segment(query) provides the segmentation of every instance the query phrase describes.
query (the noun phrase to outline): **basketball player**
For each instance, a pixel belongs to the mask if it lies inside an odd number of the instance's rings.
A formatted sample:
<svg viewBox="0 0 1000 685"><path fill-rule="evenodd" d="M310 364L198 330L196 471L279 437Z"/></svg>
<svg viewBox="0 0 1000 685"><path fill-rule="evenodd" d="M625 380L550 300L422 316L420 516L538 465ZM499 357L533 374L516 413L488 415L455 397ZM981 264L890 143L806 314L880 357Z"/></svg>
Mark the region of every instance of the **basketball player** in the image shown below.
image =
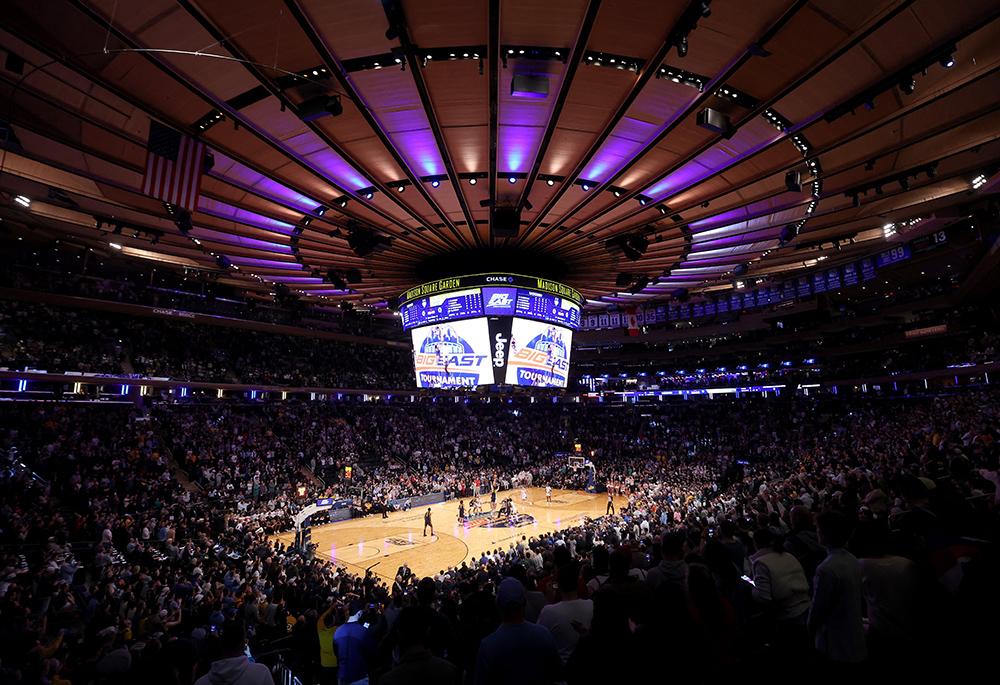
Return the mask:
<svg viewBox="0 0 1000 685"><path fill-rule="evenodd" d="M491 496L490 500L491 508L491 515L496 514L496 509L497 491L495 488L491 490Z"/></svg>
<svg viewBox="0 0 1000 685"><path fill-rule="evenodd" d="M427 537L427 528L430 527L432 538L434 535L434 531L431 516L431 508L428 508L424 516L424 531L423 535Z"/></svg>
<svg viewBox="0 0 1000 685"><path fill-rule="evenodd" d="M547 504L551 504L551 487L550 485L546 485L546 502Z"/></svg>
<svg viewBox="0 0 1000 685"><path fill-rule="evenodd" d="M527 503L528 496L525 488L522 485L521 489L521 493L522 507L524 507Z"/></svg>
<svg viewBox="0 0 1000 685"><path fill-rule="evenodd" d="M465 523L465 510L464 501L460 501L458 512L458 523Z"/></svg>

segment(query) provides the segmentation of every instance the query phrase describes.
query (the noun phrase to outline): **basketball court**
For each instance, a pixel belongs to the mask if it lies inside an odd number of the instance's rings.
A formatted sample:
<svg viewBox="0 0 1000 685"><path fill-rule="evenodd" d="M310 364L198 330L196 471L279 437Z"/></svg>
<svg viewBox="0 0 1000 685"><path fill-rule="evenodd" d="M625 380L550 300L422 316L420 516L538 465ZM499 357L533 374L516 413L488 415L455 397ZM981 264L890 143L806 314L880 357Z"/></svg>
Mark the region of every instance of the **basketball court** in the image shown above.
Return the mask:
<svg viewBox="0 0 1000 685"><path fill-rule="evenodd" d="M596 518L605 515L608 495L566 490L552 490L552 504L546 505L544 487L529 487L527 504L522 506L520 488L498 493L498 504L507 497L513 498L519 517L514 527L505 519L495 520L489 515L488 494L484 499L485 519L476 518L463 525L457 521L458 499L430 505L435 534L423 535L424 515L428 506L392 513L385 519L377 515L331 523L310 529L317 556L330 559L362 576L367 568L392 583L398 568L405 562L419 576L430 575L478 558L485 552L500 548L505 550L523 536L528 537L581 525L585 518ZM294 544L295 532L291 531L275 536L286 544ZM615 497L615 511L627 503L624 497Z"/></svg>

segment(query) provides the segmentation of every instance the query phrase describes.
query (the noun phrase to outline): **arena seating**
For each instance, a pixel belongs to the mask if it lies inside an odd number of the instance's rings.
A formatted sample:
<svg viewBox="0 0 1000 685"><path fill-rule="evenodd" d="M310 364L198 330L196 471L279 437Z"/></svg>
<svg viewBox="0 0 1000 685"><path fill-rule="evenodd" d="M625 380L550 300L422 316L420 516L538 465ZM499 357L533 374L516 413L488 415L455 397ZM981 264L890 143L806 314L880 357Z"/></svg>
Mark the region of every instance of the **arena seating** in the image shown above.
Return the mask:
<svg viewBox="0 0 1000 685"><path fill-rule="evenodd" d="M0 480L3 575L0 654L5 682L162 682L165 667L199 675L223 646L212 627L245 625L252 651L273 665L275 653L305 683L320 678L317 622L334 606L333 627L360 610L379 648L367 663L373 680L392 667L395 641L409 642L408 621L431 626L430 650L478 683L477 648L482 637L517 612L517 599L566 577L589 587L580 610L591 619L555 667L569 683L595 682L626 669L629 678L648 679L668 670L696 681L750 675L764 668L817 669L831 657L826 642L863 637L840 657L898 673L974 660L991 638L980 627L995 614L999 396L990 390L889 400L784 400L654 406L544 406L501 403L157 404L148 417L129 404L10 403L0 415L0 441L10 457ZM617 515L529 539L524 546L473 552L468 562L426 580L410 576L397 588L337 566L308 550L267 541L267 535L289 529L294 512L317 497L356 498L355 516L377 513L381 504L436 491L462 497L476 477L512 484L529 473L533 483L578 490L585 480L557 455L578 443L593 452L598 482L629 499ZM828 556L821 540L852 568L858 586L836 586L820 566ZM567 644L559 608L536 619ZM854 592L835 601L857 603L857 615L832 612L830 592ZM495 589L514 604L496 607ZM363 463L348 481L343 466ZM613 655L632 655L621 665Z"/></svg>

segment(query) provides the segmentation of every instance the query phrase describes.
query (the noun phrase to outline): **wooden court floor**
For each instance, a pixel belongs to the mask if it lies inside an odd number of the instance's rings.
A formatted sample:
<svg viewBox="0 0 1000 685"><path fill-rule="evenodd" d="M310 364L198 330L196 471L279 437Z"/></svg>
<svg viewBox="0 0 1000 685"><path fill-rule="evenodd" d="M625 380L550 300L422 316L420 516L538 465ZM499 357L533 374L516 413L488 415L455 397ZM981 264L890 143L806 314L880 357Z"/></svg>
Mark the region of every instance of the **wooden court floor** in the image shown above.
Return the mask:
<svg viewBox="0 0 1000 685"><path fill-rule="evenodd" d="M505 522L479 521L461 526L457 519L458 499L430 506L435 534L422 535L426 506L403 512L393 512L385 519L378 515L332 523L311 528L311 541L317 545L316 555L330 559L356 573L363 573L368 568L389 582L393 581L397 570L405 562L419 576L429 575L480 557L484 552L499 548L506 549L523 536L529 537L581 525L585 517L596 518L605 514L607 506L607 494L592 494L576 491L552 490L552 504L546 504L544 488L528 488L528 504L522 507L520 489L498 493L498 503L507 497L512 497L519 514L526 514L533 518L513 528ZM283 543L294 543L294 531L277 535ZM615 497L616 510L627 502L624 497ZM484 504L485 513L489 513L488 495Z"/></svg>

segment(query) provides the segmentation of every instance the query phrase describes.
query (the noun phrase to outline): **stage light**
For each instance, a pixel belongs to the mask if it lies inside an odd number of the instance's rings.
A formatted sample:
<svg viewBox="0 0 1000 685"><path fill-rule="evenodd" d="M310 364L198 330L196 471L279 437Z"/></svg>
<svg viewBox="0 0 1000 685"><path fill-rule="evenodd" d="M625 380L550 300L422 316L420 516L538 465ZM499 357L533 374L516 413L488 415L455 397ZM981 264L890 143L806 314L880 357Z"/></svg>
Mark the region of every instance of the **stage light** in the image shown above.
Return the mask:
<svg viewBox="0 0 1000 685"><path fill-rule="evenodd" d="M512 176L511 175L508 179L509 183L511 184L515 184L517 181L516 177Z"/></svg>
<svg viewBox="0 0 1000 685"><path fill-rule="evenodd" d="M910 186L910 181L908 177L905 177L899 180L899 185L904 191L909 190Z"/></svg>
<svg viewBox="0 0 1000 685"><path fill-rule="evenodd" d="M112 242L113 243L109 243L109 246L114 249L120 250L123 248L120 244Z"/></svg>
<svg viewBox="0 0 1000 685"><path fill-rule="evenodd" d="M915 80L912 78L904 78L900 83L900 89L904 94L909 95L913 94L915 90Z"/></svg>
<svg viewBox="0 0 1000 685"><path fill-rule="evenodd" d="M939 63L942 67L947 68L951 68L954 64L954 60L952 55L948 54L941 59Z"/></svg>
<svg viewBox="0 0 1000 685"><path fill-rule="evenodd" d="M548 179L546 182L548 186L552 186L554 185L554 181L552 179Z"/></svg>
<svg viewBox="0 0 1000 685"><path fill-rule="evenodd" d="M661 215L666 215L667 213L667 208L662 206L658 207L658 210Z"/></svg>
<svg viewBox="0 0 1000 685"><path fill-rule="evenodd" d="M614 196L617 198L621 197L621 195L620 191L614 190L616 191L613 191Z"/></svg>
<svg viewBox="0 0 1000 685"><path fill-rule="evenodd" d="M469 184L472 185L476 185L477 181L478 180L474 177L473 177L469 179Z"/></svg>
<svg viewBox="0 0 1000 685"><path fill-rule="evenodd" d="M677 52L678 56L682 58L686 56L688 52L688 41L687 36L682 36L679 40L677 44Z"/></svg>
<svg viewBox="0 0 1000 685"><path fill-rule="evenodd" d="M434 180L431 185L432 185L433 188L438 188L440 185L440 181L436 180Z"/></svg>
<svg viewBox="0 0 1000 685"><path fill-rule="evenodd" d="M582 189L585 191L589 191L590 187L589 185L585 183L586 184L582 184Z"/></svg>
<svg viewBox="0 0 1000 685"><path fill-rule="evenodd" d="M875 102L871 99L864 101L864 105L866 109L866 110L870 111L875 109L876 107Z"/></svg>
<svg viewBox="0 0 1000 685"><path fill-rule="evenodd" d="M319 216L324 216L327 210L327 208L323 206L319 206L315 211L315 213Z"/></svg>
<svg viewBox="0 0 1000 685"><path fill-rule="evenodd" d="M23 195L18 195L13 199L19 204L25 207L30 207L31 201L29 198Z"/></svg>
<svg viewBox="0 0 1000 685"><path fill-rule="evenodd" d="M861 200L860 195L854 195L853 198L853 207L857 208L861 206Z"/></svg>
<svg viewBox="0 0 1000 685"><path fill-rule="evenodd" d="M122 232L122 226L119 224L115 224L112 233L114 235L120 235Z"/></svg>
<svg viewBox="0 0 1000 685"><path fill-rule="evenodd" d="M365 196L365 197L367 200L371 200L373 197L373 192L368 192Z"/></svg>
<svg viewBox="0 0 1000 685"><path fill-rule="evenodd" d="M396 187L397 191L397 192L401 193L404 192L406 186L400 185Z"/></svg>

